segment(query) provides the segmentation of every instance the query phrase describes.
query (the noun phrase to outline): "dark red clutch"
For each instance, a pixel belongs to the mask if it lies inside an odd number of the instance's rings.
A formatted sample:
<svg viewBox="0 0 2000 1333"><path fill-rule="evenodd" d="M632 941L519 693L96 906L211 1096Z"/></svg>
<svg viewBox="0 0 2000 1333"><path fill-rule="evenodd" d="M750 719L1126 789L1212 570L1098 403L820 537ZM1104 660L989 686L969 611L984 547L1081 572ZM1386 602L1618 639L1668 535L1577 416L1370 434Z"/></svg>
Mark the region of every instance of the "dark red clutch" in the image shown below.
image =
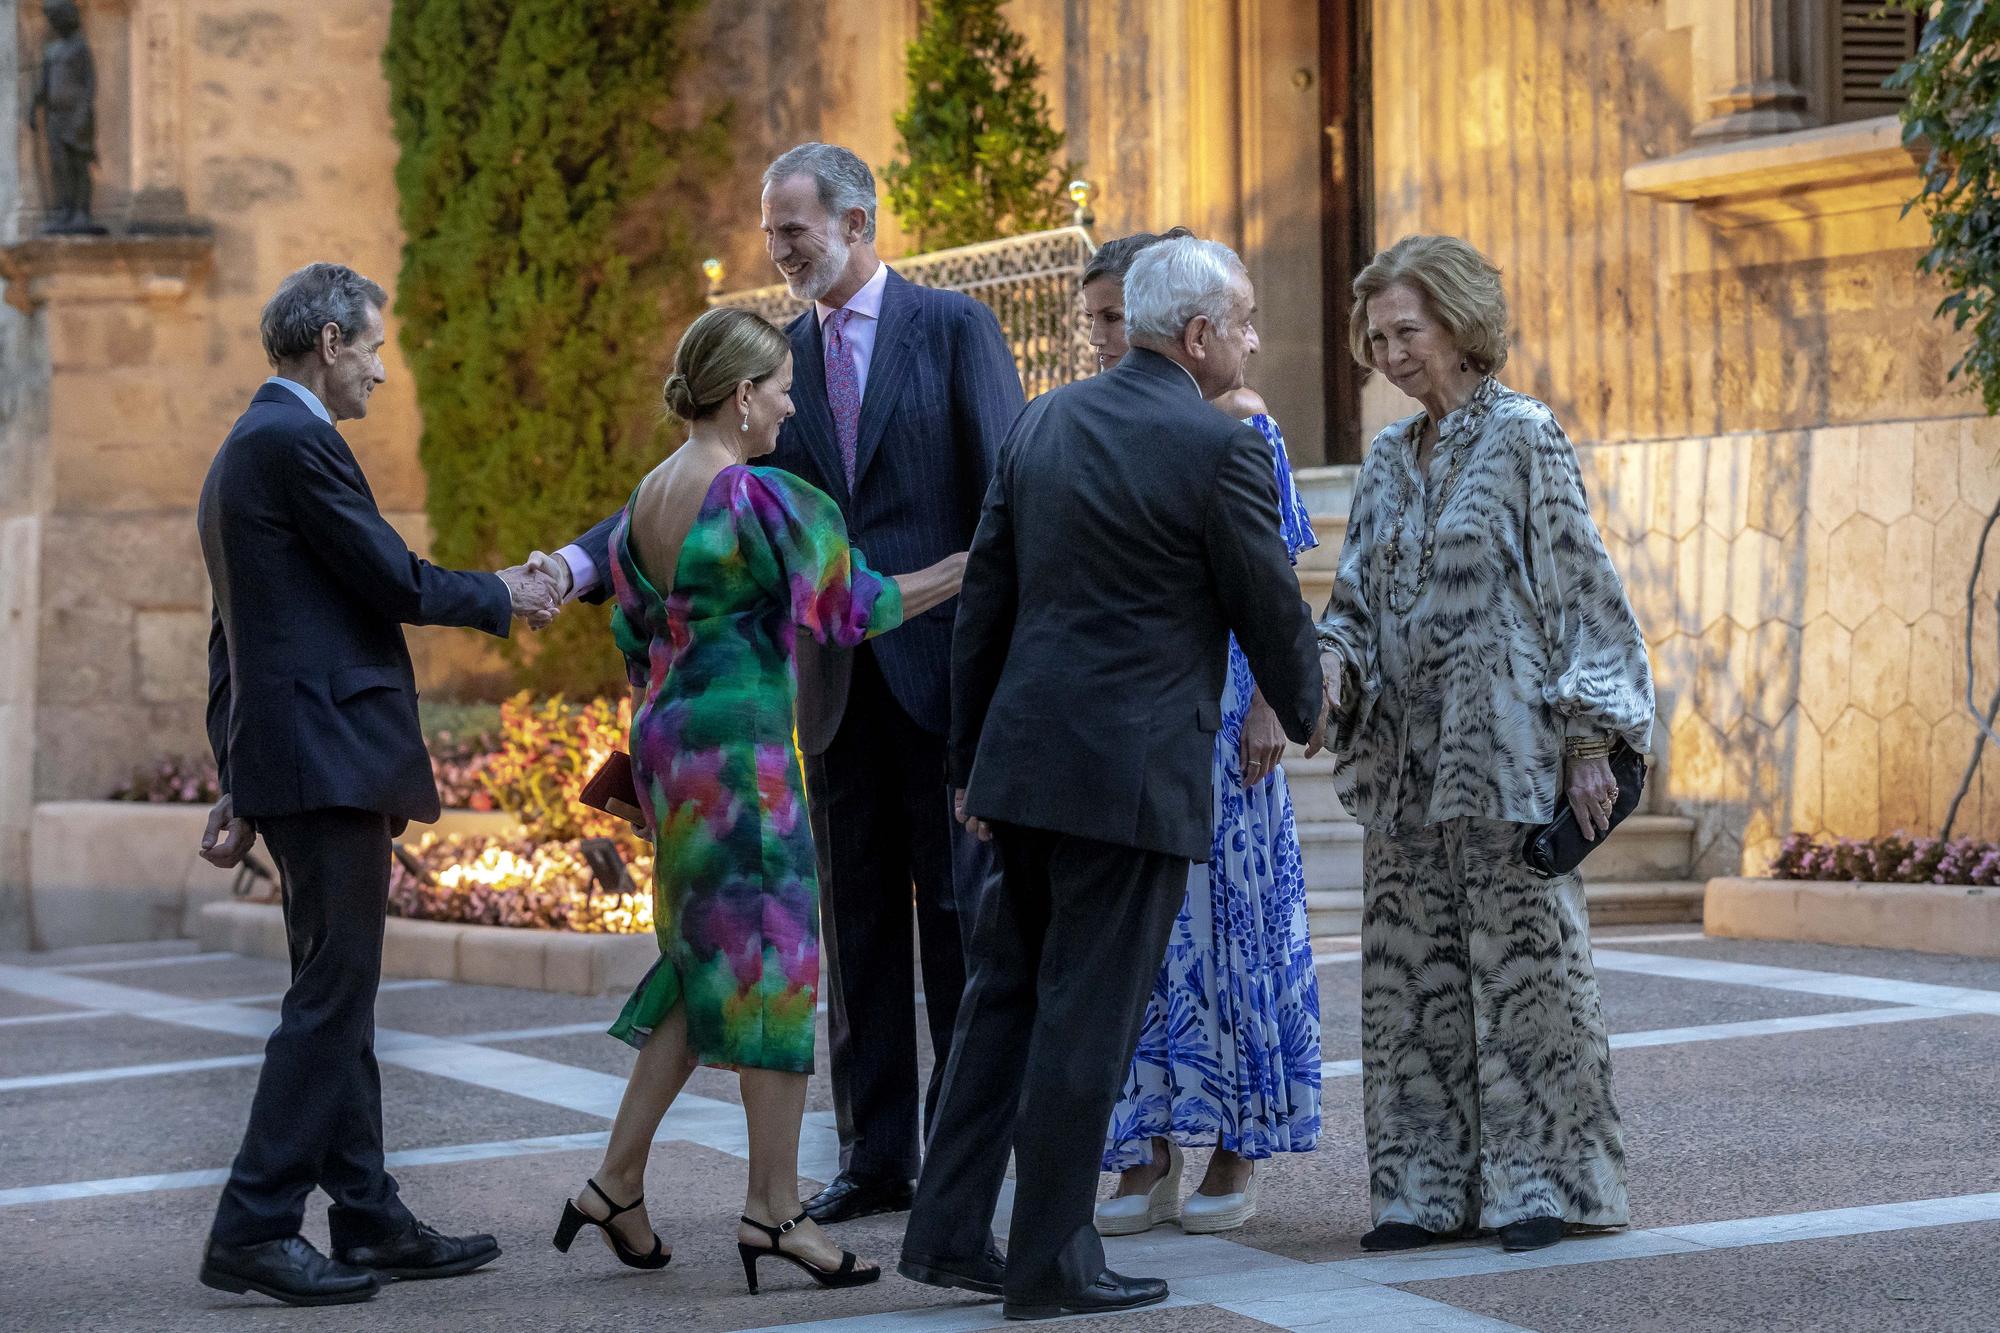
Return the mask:
<svg viewBox="0 0 2000 1333"><path fill-rule="evenodd" d="M585 805L627 820L636 827L645 827L640 798L636 791L629 755L615 750L583 787L580 799Z"/></svg>

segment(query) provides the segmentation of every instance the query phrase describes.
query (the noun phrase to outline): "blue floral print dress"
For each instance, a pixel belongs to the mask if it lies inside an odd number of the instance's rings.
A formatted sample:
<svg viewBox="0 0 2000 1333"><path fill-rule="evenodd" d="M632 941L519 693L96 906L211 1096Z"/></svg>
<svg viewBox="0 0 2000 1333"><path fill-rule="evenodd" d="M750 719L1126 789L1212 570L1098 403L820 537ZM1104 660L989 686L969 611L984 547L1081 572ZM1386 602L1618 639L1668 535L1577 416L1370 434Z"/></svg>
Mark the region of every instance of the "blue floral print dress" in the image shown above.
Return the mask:
<svg viewBox="0 0 2000 1333"><path fill-rule="evenodd" d="M1152 1136L1168 1137L1184 1147L1222 1147L1253 1160L1315 1148L1320 1130L1321 1058L1319 998L1307 922L1302 858L1291 797L1282 767L1254 789L1246 790L1240 756L1241 735L1255 686L1247 660L1233 638L1214 754L1214 831L1209 861L1194 868L1144 1020L1135 1056L1109 1128L1101 1169L1120 1172L1148 1161ZM1249 420L1270 445L1281 504L1275 518L1293 559L1317 544L1276 422L1260 413Z"/></svg>

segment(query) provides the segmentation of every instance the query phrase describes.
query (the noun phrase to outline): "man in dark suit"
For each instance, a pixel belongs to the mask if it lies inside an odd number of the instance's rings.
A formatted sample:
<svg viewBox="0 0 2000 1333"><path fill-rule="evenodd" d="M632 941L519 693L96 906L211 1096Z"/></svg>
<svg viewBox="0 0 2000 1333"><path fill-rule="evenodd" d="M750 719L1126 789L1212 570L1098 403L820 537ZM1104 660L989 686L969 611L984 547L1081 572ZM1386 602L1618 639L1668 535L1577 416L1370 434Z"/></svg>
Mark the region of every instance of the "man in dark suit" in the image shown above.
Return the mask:
<svg viewBox="0 0 2000 1333"><path fill-rule="evenodd" d="M951 818L944 757L953 608L949 603L856 650L830 650L801 638L797 655L798 725L820 881L833 1085L842 1173L806 1206L824 1224L908 1207L919 1162L918 1078L911 931L912 883L928 1021L936 1062L923 1097L924 1125L932 1124L965 977L964 941L982 885L995 876L990 850ZM768 462L807 480L837 500L853 542L884 573L912 571L969 546L1000 442L1023 406L1019 375L992 312L969 297L909 284L880 261L874 249L876 188L866 163L844 148L812 142L782 155L765 171L762 212L768 250L794 295L815 304L790 324L796 409ZM561 592L602 597L612 518L558 553Z"/></svg>
<svg viewBox="0 0 2000 1333"><path fill-rule="evenodd" d="M1191 867L1211 850L1211 754L1232 630L1287 735L1316 746L1328 712L1313 630L1274 520L1278 501L1267 449L1256 432L1203 401L1231 385L1255 343L1251 283L1227 247L1189 237L1149 247L1126 276L1124 298L1132 351L1116 369L1037 398L1008 438L970 556L954 638L950 765L967 823L999 845L1003 885L983 903L946 1086L904 1244L902 1274L935 1285L1004 1293L1007 1316L1028 1319L1129 1308L1165 1299L1166 1283L1110 1272L1091 1216L1104 1135ZM1008 1256L996 1264L989 1227L1012 1147L1017 1184Z"/></svg>
<svg viewBox="0 0 2000 1333"><path fill-rule="evenodd" d="M417 716L415 683L401 623L467 626L505 637L515 615L540 625L555 611L544 582L523 566L496 574L439 570L414 556L378 511L364 474L333 423L365 415L370 392L382 381L383 289L347 267L317 263L288 276L262 314L263 346L277 373L260 388L213 460L198 505L199 532L214 597L207 724L223 792L209 819L201 854L219 867L238 865L261 833L279 869L293 973L277 1029L269 1039L246 1134L216 1213L199 1278L209 1286L307 1306L367 1300L384 1277L441 1277L472 1271L500 1253L491 1235L447 1237L413 1219L384 1164L380 1082L372 1047L392 841L408 820L435 821L441 810ZM316 1185L330 1194L331 1259L299 1235L306 1199Z"/></svg>

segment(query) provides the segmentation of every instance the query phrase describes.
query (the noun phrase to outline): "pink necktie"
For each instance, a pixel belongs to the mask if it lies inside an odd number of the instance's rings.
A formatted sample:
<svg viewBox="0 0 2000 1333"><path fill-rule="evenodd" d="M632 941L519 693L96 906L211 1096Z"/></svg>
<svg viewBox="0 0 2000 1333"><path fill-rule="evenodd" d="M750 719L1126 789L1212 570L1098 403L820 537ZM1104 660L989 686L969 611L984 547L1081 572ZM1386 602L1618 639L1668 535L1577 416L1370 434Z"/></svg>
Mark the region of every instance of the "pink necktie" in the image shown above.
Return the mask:
<svg viewBox="0 0 2000 1333"><path fill-rule="evenodd" d="M825 327L825 374L828 398L840 451L845 481L850 494L854 488L861 394L857 372L844 330L854 311L843 307L828 318Z"/></svg>

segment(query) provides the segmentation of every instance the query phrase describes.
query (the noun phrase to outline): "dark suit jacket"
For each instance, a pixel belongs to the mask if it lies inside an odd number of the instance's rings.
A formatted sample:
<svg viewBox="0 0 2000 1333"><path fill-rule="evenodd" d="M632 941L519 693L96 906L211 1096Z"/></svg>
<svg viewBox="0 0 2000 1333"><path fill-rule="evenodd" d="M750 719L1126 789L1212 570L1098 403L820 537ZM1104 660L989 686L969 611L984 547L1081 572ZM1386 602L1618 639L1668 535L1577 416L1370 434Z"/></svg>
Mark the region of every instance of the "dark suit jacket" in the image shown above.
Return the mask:
<svg viewBox="0 0 2000 1333"><path fill-rule="evenodd" d="M963 294L914 285L889 271L859 421L854 494L848 493L827 399L821 331L815 308L805 311L785 329L794 355L794 416L781 430L776 451L763 461L794 473L834 497L846 519L850 539L878 572L895 575L921 569L969 546L1002 440L1022 408L1023 392L1013 358L990 309ZM948 602L869 644L900 706L922 727L942 736L951 711L948 678L954 603ZM821 755L830 746L844 716L853 651L824 648L801 635L797 651L799 739L804 752ZM600 572L593 601L608 592L608 546L615 515L577 540Z"/></svg>
<svg viewBox="0 0 2000 1333"><path fill-rule="evenodd" d="M1212 832L1211 767L1227 663L1227 633L1234 631L1265 697L1293 741L1308 740L1319 714L1322 680L1312 624L1274 519L1278 502L1269 448L1255 430L1205 403L1189 374L1163 356L1135 348L1113 371L1059 388L1029 404L1005 446L970 555L953 644L952 783L969 787L968 810L981 818L1200 860L1209 856Z"/></svg>
<svg viewBox="0 0 2000 1333"><path fill-rule="evenodd" d="M401 820L435 821L440 803L417 718L417 694L401 623L469 626L505 637L511 618L511 596L497 575L439 569L416 557L380 514L359 465L339 433L282 386L266 384L233 428L209 469L198 506L200 536L214 599L207 726L222 782L238 816L256 819L340 806L376 811Z"/></svg>

